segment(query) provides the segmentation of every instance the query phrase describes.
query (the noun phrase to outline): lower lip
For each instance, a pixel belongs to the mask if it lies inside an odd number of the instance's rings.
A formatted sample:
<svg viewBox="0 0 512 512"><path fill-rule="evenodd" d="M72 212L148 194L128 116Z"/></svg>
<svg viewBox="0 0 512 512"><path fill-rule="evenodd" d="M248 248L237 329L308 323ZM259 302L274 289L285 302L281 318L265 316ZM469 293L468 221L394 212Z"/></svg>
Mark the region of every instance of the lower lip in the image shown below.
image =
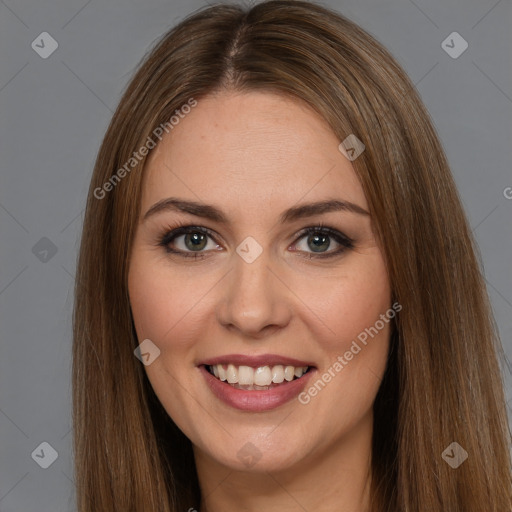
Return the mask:
<svg viewBox="0 0 512 512"><path fill-rule="evenodd" d="M228 405L237 409L247 411L258 412L267 411L278 407L298 396L305 387L315 369L311 369L300 378L279 385L268 390L249 390L236 389L226 382L218 379L209 372L203 364L199 368L205 378L207 383L214 394L221 400Z"/></svg>

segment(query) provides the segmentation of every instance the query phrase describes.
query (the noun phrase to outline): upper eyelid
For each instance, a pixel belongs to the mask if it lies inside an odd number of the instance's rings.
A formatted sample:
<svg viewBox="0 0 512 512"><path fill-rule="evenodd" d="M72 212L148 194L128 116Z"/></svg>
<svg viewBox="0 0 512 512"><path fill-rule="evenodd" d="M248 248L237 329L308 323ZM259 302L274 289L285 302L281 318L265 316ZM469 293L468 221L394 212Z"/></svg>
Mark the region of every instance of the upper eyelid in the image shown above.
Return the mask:
<svg viewBox="0 0 512 512"><path fill-rule="evenodd" d="M187 234L191 232L198 231L205 234L209 236L217 242L214 237L218 234L216 232L210 229L203 226L186 225L184 226L178 226L172 229L167 230L160 239L163 244L167 239L171 240L176 238Z"/></svg>

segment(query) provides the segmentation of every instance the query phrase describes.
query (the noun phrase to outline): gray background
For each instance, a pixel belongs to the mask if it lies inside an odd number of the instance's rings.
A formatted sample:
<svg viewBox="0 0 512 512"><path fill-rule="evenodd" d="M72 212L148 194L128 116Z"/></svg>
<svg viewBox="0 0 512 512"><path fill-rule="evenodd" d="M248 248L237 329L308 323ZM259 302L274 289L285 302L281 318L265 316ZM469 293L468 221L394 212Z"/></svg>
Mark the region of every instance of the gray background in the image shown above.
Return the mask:
<svg viewBox="0 0 512 512"><path fill-rule="evenodd" d="M113 0L102 2L98 0L0 0L0 223L2 231L0 281L1 346L0 373L0 512L75 511L71 449L70 394L71 319L75 265L86 193L97 150L120 95L141 58L158 37L205 1ZM415 83L432 116L446 151L481 252L488 288L508 359L512 359L512 198L512 172L512 0L333 0L324 3L342 12L378 38L397 58ZM453 58L442 48L442 42L456 30L470 45L458 58ZM59 43L56 51L45 60L30 46L34 40L42 47L40 33L47 32ZM44 470L36 462L49 462L50 452L38 446L47 441L59 454L53 465ZM512 382L508 361L503 361L508 401L512 406ZM448 40L448 45L460 48L459 43Z"/></svg>

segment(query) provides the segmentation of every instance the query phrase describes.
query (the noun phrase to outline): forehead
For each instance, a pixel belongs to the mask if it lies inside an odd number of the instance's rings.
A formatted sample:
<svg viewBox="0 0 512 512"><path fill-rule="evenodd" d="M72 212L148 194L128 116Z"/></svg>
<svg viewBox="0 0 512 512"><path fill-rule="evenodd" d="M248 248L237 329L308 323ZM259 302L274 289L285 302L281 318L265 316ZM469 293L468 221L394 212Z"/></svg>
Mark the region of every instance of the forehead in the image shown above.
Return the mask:
<svg viewBox="0 0 512 512"><path fill-rule="evenodd" d="M286 207L303 199L308 201L338 197L354 202L366 209L365 197L351 163L338 149L340 142L327 123L309 107L300 101L268 92L223 92L200 100L163 139L152 152L146 166L141 207L146 207L167 196L177 196L222 205L227 212L230 207L256 211L270 203Z"/></svg>

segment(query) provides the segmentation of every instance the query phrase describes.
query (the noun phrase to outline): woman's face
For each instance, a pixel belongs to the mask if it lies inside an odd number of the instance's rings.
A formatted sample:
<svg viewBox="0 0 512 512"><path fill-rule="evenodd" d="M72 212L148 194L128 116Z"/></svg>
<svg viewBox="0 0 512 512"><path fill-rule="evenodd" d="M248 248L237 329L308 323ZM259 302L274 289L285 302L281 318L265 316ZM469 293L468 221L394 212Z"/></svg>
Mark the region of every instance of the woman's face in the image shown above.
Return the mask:
<svg viewBox="0 0 512 512"><path fill-rule="evenodd" d="M146 166L140 218L130 260L129 293L136 330L147 359L146 372L154 391L172 419L192 442L197 459L239 470L285 470L345 445L346 450L371 437L372 405L385 369L389 343L391 294L384 258L372 232L367 202L350 161L338 148L340 142L321 118L300 102L266 92L224 93L202 99L154 149ZM310 369L298 379L303 367Z"/></svg>

